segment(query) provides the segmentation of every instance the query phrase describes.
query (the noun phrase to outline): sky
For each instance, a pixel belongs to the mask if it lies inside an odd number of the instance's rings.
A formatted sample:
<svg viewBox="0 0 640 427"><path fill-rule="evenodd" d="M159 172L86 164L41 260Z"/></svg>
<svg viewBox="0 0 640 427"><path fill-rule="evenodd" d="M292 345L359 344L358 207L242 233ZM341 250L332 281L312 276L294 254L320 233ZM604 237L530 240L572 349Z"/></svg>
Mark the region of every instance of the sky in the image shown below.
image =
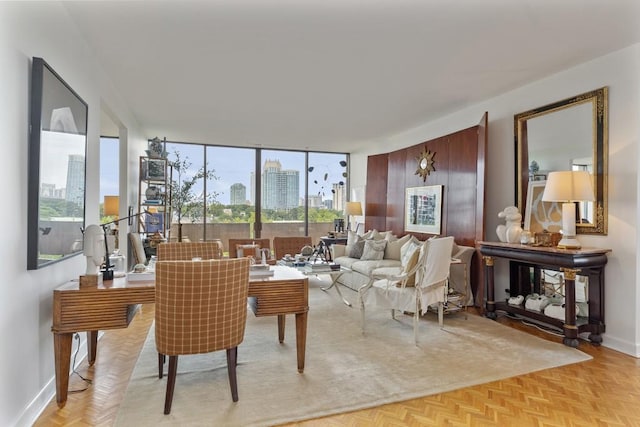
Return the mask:
<svg viewBox="0 0 640 427"><path fill-rule="evenodd" d="M230 204L230 186L235 183L243 183L247 189L247 198L250 198L250 186L251 174L255 167L255 150L243 148L207 146L206 150L207 162L214 172L218 179L207 184L208 191L214 191L220 193L217 200L223 204ZM325 199L331 199L331 187L333 183L347 180L341 175L347 170L339 164L340 160L346 159L346 155L329 153L309 153L309 166L313 166L314 170L310 173L309 194L313 195L324 190ZM101 138L100 172L101 176L100 193L101 202L104 195L118 195L118 140L111 138ZM283 170L290 169L300 171L300 197L304 197L304 187L305 152L297 152L273 150L262 150L262 168L266 160L279 160ZM179 151L181 158L187 157L192 166L186 175L190 176L202 166L203 158L203 150L202 145L187 144L171 144L167 143L168 158L173 160L175 148ZM197 189L202 192L202 185ZM323 180L327 173L327 181ZM174 171L174 181L177 178Z"/></svg>

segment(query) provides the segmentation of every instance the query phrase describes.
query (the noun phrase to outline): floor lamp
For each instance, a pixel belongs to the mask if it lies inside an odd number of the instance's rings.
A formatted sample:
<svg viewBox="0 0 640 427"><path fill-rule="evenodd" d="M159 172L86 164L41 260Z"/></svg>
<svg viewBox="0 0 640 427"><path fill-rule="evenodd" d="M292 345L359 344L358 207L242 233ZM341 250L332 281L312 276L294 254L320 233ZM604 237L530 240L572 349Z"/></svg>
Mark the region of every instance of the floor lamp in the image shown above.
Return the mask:
<svg viewBox="0 0 640 427"><path fill-rule="evenodd" d="M595 198L590 174L586 171L555 171L548 174L544 192L542 197L542 201L549 202L562 202L562 238L558 244L558 248L569 249L578 249L582 246L576 238L576 207L575 202L586 201L593 201Z"/></svg>
<svg viewBox="0 0 640 427"><path fill-rule="evenodd" d="M363 215L361 202L347 202L346 207L346 214L349 218L348 231L351 230L351 217L354 216L359 216ZM359 223L356 224L355 233L357 234Z"/></svg>

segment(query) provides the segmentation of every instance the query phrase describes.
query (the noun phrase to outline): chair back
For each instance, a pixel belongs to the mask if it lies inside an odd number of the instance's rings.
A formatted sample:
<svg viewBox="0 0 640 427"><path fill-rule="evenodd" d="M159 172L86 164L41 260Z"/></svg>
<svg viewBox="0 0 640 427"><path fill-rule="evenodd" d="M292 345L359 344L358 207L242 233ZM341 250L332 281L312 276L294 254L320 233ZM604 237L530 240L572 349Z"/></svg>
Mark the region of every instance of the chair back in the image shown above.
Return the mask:
<svg viewBox="0 0 640 427"><path fill-rule="evenodd" d="M219 243L215 241L208 241L204 242L174 242L162 243L157 246L157 261L174 260L186 260L190 261L195 258L199 258L203 260L212 259L218 259L222 258L222 249Z"/></svg>
<svg viewBox="0 0 640 427"><path fill-rule="evenodd" d="M200 261L158 261L156 267L155 320L155 336L158 353L169 356L206 353L235 347L243 341L247 314L247 303L249 276L249 260L245 258Z"/></svg>
<svg viewBox="0 0 640 427"><path fill-rule="evenodd" d="M252 239L246 238L248 239L229 239L228 244L228 248L229 258L238 258L238 245L255 245L259 246L259 249L271 249L270 243L270 239L266 238ZM260 257L260 253L256 252L255 256L258 260ZM243 250L243 256L248 256L247 252Z"/></svg>
<svg viewBox="0 0 640 427"><path fill-rule="evenodd" d="M454 239L451 235L448 237L436 238L428 240L420 249L420 254L418 263L421 267L416 274L416 287L425 288L440 284L444 284L449 276L451 257Z"/></svg>
<svg viewBox="0 0 640 427"><path fill-rule="evenodd" d="M294 256L300 253L302 248L305 246L312 246L312 238L309 236L289 236L285 237L273 237L273 243L274 255L276 260L281 259L287 254Z"/></svg>

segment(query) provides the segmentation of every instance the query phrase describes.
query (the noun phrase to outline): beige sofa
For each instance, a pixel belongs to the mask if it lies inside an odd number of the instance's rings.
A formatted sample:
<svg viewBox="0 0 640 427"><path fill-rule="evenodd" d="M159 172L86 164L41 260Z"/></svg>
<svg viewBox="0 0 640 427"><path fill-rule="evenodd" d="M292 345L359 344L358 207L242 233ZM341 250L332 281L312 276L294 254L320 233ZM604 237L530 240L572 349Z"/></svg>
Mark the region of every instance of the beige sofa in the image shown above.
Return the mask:
<svg viewBox="0 0 640 427"><path fill-rule="evenodd" d="M404 242L399 241L386 244L383 260L364 260L348 256L347 245L340 245L336 244L331 247L334 262L349 270L341 275L336 282L355 291L360 287L368 283L370 277L378 270L388 272L390 268L397 268L399 273L402 269L400 254L400 248ZM475 252L475 247L461 246L454 243L451 257L462 261L458 263L452 263L450 271L450 286L457 291L467 295L466 305L473 305L473 296L469 284L469 274L472 258ZM384 235L386 233L379 233L378 236Z"/></svg>

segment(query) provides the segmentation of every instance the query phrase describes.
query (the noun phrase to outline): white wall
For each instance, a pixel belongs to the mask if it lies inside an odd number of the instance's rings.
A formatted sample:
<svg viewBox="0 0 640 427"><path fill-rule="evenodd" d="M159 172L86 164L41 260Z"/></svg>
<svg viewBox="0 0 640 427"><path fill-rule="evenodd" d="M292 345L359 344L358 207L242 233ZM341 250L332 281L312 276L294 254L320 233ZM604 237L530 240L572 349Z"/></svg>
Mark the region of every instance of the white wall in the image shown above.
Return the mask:
<svg viewBox="0 0 640 427"><path fill-rule="evenodd" d="M84 269L84 257L80 256L34 271L26 270L28 116L29 108L31 61L32 56L42 57L89 104L88 119L86 224L97 223L99 211L99 139L101 101L116 113L127 130L127 136L137 175L137 157L146 143L146 136L140 135L136 125L92 56L61 4L57 2L0 2L0 128L3 134L0 143L3 159L0 176L3 209L0 210L0 221L2 225L0 303L0 339L3 344L0 361L0 426L29 425L55 393L52 323L52 290L67 281L78 276ZM129 177L126 181L131 186L136 180ZM83 345L86 334L81 334Z"/></svg>
<svg viewBox="0 0 640 427"><path fill-rule="evenodd" d="M495 230L501 221L496 214L506 206L514 204L514 152L513 115L604 86L609 86L609 224L607 236L578 236L583 245L612 249L606 270L606 332L603 345L640 358L640 322L637 314L640 310L640 298L638 290L638 237L636 225L638 221L638 150L640 122L640 43L520 88L390 138L371 142L369 150L352 154L352 186L364 185L366 174L366 159L368 155L382 153L409 146L465 128L476 125L484 111L489 111L489 131L486 192L487 198L485 225L486 240L497 241ZM505 297L503 290L507 287L507 263L496 261L496 298Z"/></svg>

